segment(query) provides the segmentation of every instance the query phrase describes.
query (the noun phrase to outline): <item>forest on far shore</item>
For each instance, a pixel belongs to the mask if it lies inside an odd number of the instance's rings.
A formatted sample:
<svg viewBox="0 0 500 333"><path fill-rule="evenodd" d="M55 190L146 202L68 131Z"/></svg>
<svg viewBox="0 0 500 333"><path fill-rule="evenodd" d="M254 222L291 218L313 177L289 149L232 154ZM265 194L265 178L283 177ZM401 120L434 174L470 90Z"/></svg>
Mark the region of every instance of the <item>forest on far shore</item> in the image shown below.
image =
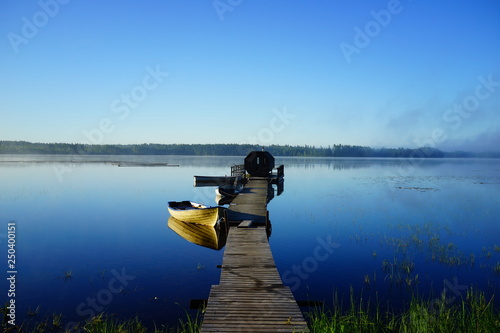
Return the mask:
<svg viewBox="0 0 500 333"><path fill-rule="evenodd" d="M199 155L222 156L246 156L250 151L263 149L260 145L242 144L142 144L120 145L111 144L101 145L58 143L35 143L23 141L0 141L0 154L68 154L89 155ZM477 153L461 151L446 152L430 147L423 147L414 149L408 148L375 148L352 145L335 144L327 147L278 145L271 145L264 148L275 156L325 157L376 157L409 158L500 158L500 152L487 152Z"/></svg>

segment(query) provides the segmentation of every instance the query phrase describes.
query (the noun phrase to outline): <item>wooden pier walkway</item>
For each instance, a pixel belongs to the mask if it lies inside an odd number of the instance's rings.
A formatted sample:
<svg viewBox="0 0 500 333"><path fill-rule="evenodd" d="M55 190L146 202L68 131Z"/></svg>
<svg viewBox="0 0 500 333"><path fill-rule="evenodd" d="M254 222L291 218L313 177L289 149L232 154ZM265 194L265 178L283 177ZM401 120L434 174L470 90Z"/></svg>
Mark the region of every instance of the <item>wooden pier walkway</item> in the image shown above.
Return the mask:
<svg viewBox="0 0 500 333"><path fill-rule="evenodd" d="M230 228L224 254L220 283L212 286L200 332L309 332L306 322L289 288L284 286L274 261L268 241L266 226L267 216L267 202L268 180L264 178L251 178L245 188L235 199L228 212L228 216L232 226L243 220L252 220L252 224L244 223L245 227L238 227L234 226Z"/></svg>
<svg viewBox="0 0 500 333"><path fill-rule="evenodd" d="M252 221L252 226L262 225L266 226L267 214L267 196L269 185L268 178L256 178L254 177L249 180L247 184L231 203L227 213L228 220L231 225L239 225L240 222L245 220Z"/></svg>

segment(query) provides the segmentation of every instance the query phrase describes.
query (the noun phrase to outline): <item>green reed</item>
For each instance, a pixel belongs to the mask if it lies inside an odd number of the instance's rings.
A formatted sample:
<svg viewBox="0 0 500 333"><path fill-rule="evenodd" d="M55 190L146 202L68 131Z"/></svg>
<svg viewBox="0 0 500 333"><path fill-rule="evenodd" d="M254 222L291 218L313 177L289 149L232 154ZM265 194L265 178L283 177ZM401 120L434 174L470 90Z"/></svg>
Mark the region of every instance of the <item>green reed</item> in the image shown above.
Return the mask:
<svg viewBox="0 0 500 333"><path fill-rule="evenodd" d="M28 333L52 333L57 332L66 333L73 332L96 333L190 333L199 332L201 327L201 317L198 312L194 317L186 314L186 319L179 319L179 324L174 327L162 326L149 329L137 318L120 320L116 316L104 314L97 315L87 322L83 322L79 323L70 331L65 330L61 314L53 314L37 320L30 320L14 327L8 324L5 318L0 326L0 331L5 332ZM6 306L0 309L1 312L7 312Z"/></svg>
<svg viewBox="0 0 500 333"><path fill-rule="evenodd" d="M418 296L413 296L407 309L396 312L388 305L384 305L378 301L364 299L362 294L358 299L354 295L352 286L346 306L335 293L334 297L334 305L332 309L326 309L322 307L314 308L306 314L310 329L312 333L355 332L401 332L405 333L440 332L500 332L500 313L494 306L494 296L486 296L484 292L470 288L464 297L453 302L449 301L445 293L435 298L424 299ZM186 313L186 319L180 320L176 327L156 327L149 329L137 318L121 320L111 315L101 314L96 316L89 321L80 323L77 328L79 332L92 333L174 333L178 332L193 333L200 331L202 319L201 312L192 317ZM65 332L61 314L54 314L41 319L37 323L30 322L21 324L18 328L9 327L5 320L0 327L4 332ZM5 306L2 311L7 311Z"/></svg>
<svg viewBox="0 0 500 333"><path fill-rule="evenodd" d="M500 313L494 309L493 301L494 297L487 298L484 293L476 290L470 289L464 299L449 304L444 293L439 298L426 300L414 295L410 303L409 308L401 313L397 313L389 309L383 309L381 304L377 303L376 308L370 307L369 302L356 301L351 290L350 302L346 308L336 304L333 309L329 310L318 308L311 311L307 315L312 333L355 332L401 332L406 333L439 332L495 332L500 331ZM334 301L338 301L337 296Z"/></svg>

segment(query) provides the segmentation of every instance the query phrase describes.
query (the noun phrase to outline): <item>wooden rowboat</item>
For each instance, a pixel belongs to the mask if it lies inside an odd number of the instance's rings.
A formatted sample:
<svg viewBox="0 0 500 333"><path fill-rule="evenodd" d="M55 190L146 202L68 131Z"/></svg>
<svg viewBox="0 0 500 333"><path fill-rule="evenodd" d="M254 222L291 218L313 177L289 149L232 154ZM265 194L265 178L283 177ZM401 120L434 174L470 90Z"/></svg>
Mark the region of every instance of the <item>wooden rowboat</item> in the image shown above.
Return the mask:
<svg viewBox="0 0 500 333"><path fill-rule="evenodd" d="M224 224L217 224L215 227L201 224L184 222L172 217L170 217L168 221L168 227L180 236L190 242L198 245L216 250L219 250L223 248L226 242L226 230Z"/></svg>
<svg viewBox="0 0 500 333"><path fill-rule="evenodd" d="M185 201L177 202L172 201L168 203L168 210L171 215L175 218L181 221L206 225L215 226L219 218L221 207L217 206L207 206L197 203L189 201Z"/></svg>
<svg viewBox="0 0 500 333"><path fill-rule="evenodd" d="M194 185L195 187L206 186L214 186L233 185L238 181L238 177L236 176L194 176Z"/></svg>

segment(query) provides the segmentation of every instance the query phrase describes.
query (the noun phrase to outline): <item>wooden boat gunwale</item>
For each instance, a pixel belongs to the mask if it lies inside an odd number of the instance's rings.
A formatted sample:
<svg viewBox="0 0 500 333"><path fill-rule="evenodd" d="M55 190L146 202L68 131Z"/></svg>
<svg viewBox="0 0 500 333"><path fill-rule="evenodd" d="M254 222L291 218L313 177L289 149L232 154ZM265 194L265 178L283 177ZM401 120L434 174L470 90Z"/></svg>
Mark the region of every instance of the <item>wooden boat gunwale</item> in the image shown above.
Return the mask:
<svg viewBox="0 0 500 333"><path fill-rule="evenodd" d="M172 201L168 202L168 210L172 217L184 222L196 223L206 225L214 226L217 222L220 215L220 210L224 207L218 206L209 206L194 202L185 200L187 201Z"/></svg>

